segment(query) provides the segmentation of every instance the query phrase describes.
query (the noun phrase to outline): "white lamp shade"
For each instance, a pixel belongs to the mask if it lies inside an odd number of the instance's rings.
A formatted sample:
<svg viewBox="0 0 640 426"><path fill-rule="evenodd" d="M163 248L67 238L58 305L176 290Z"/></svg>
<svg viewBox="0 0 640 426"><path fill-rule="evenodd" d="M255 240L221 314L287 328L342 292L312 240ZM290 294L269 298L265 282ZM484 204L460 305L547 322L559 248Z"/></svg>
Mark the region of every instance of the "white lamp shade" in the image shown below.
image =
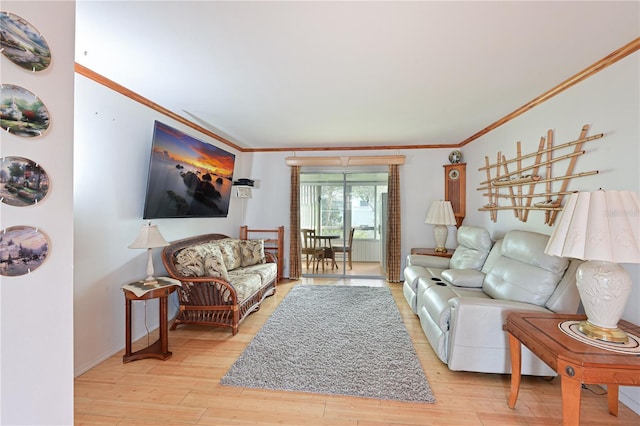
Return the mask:
<svg viewBox="0 0 640 426"><path fill-rule="evenodd" d="M127 247L134 249L145 249L168 246L169 244L163 237L160 232L156 225L153 225L149 222L142 227L133 243L132 243Z"/></svg>
<svg viewBox="0 0 640 426"><path fill-rule="evenodd" d="M425 219L425 223L429 224L438 225L456 225L456 220L452 206L451 201L445 201L439 200L432 203L428 211Z"/></svg>
<svg viewBox="0 0 640 426"><path fill-rule="evenodd" d="M545 253L556 256L588 260L596 260L617 263L640 263L640 201L637 193L630 191L599 191L573 193L567 202L561 214L558 222L548 242Z"/></svg>

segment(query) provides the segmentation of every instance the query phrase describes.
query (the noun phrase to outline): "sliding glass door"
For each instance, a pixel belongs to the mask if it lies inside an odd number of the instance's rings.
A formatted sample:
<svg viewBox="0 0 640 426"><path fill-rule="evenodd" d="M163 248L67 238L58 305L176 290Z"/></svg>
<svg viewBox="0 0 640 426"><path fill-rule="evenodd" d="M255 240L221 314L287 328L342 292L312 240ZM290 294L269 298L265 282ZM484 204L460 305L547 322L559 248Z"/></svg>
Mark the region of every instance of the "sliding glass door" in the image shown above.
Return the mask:
<svg viewBox="0 0 640 426"><path fill-rule="evenodd" d="M302 170L300 178L300 213L301 229L313 230L315 234L316 252L311 254L311 261L307 262L310 250L306 250L302 257L303 276L320 275L359 277L384 277L383 261L384 257L384 200L387 190L388 174L384 172L323 172Z"/></svg>

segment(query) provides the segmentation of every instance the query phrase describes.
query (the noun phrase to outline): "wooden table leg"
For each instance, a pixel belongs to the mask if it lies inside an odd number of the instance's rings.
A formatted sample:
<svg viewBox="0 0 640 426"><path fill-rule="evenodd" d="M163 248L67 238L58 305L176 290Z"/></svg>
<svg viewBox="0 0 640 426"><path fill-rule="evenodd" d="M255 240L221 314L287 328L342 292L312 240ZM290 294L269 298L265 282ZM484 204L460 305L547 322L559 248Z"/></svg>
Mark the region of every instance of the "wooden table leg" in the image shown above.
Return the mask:
<svg viewBox="0 0 640 426"><path fill-rule="evenodd" d="M125 298L125 353L124 357L131 355L132 351L131 333L132 333L131 309L132 301Z"/></svg>
<svg viewBox="0 0 640 426"><path fill-rule="evenodd" d="M614 416L618 417L618 408L619 404L618 400L619 396L619 385L615 384L607 384L608 400L608 405L609 413Z"/></svg>
<svg viewBox="0 0 640 426"><path fill-rule="evenodd" d="M166 356L171 354L168 349L168 332L167 328L168 320L168 296L166 295L161 297L159 303L159 318L160 322L159 327L159 337L161 341L161 351L162 355Z"/></svg>
<svg viewBox="0 0 640 426"><path fill-rule="evenodd" d="M579 380L573 379L564 375L561 375L562 406L563 414L563 426L579 426L580 420L580 410L581 400L580 402L581 394L582 384Z"/></svg>
<svg viewBox="0 0 640 426"><path fill-rule="evenodd" d="M521 345L519 340L509 333L509 339L511 363L511 380L510 395L508 403L508 408L514 409L517 401L521 379Z"/></svg>

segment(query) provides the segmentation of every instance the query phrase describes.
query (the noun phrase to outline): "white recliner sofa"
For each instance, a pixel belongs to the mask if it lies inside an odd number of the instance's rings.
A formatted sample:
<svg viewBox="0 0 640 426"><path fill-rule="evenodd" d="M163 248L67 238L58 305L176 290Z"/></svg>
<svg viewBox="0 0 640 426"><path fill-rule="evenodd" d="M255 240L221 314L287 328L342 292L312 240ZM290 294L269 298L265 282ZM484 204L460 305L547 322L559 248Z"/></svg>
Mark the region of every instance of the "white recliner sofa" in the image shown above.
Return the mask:
<svg viewBox="0 0 640 426"><path fill-rule="evenodd" d="M472 280L480 284L485 275L480 272L493 245L489 232L485 228L462 225L457 232L458 245L451 258L437 256L409 255L407 259L407 265L404 271L403 293L413 312L417 315L417 298L422 295L427 288L440 280L442 272L446 270L455 270L459 280Z"/></svg>
<svg viewBox="0 0 640 426"><path fill-rule="evenodd" d="M441 257L409 255L405 272L405 286L412 286L411 279L415 279L415 310L427 339L437 355L452 370L507 374L511 372L508 338L502 327L509 311L527 311L569 313L576 313L579 306L579 296L575 282L575 273L580 261L546 255L544 251L549 236L532 232L515 230L509 232L492 247L480 269L465 269L447 268ZM524 347L522 353L522 375L552 376L556 373ZM405 288L405 297L411 306L412 300L410 292ZM482 232L475 230L477 239ZM465 245L462 249L466 251L469 247ZM456 257L457 248L451 260Z"/></svg>

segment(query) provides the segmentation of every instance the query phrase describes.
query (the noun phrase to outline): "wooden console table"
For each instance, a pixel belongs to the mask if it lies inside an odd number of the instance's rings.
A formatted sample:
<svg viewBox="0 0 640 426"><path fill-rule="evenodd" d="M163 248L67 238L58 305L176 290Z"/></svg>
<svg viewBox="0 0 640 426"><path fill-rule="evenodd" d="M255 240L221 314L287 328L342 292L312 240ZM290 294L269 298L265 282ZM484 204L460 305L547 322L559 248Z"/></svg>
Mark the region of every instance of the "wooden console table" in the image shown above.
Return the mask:
<svg viewBox="0 0 640 426"><path fill-rule="evenodd" d="M508 314L504 328L509 334L509 338L512 368L511 389L508 406L513 409L517 401L521 377L521 343L525 346L561 376L563 425L580 425L580 400L582 384L606 384L608 392L608 406L610 414L618 416L618 385L640 386L640 363L637 355L620 353L600 348L584 343L565 334L559 327L560 323L567 320L584 320L586 316L523 312L513 312ZM621 329L636 336L640 335L640 327L621 320L618 325Z"/></svg>
<svg viewBox="0 0 640 426"><path fill-rule="evenodd" d="M145 358L155 358L163 360L169 358L172 354L168 349L168 296L174 292L181 285L179 281L169 278L161 277L156 279L155 284L146 284L142 281L138 281L130 283L122 287L125 298L125 314L126 318L125 331L126 336L125 349L125 353L123 356L123 363ZM132 301L155 299L159 297L159 337L156 342L143 349L132 352L132 335L131 307Z"/></svg>
<svg viewBox="0 0 640 426"><path fill-rule="evenodd" d="M412 248L411 250L411 254L414 255L428 255L441 257L450 258L453 256L453 250L449 249L445 252L436 252L434 248Z"/></svg>

